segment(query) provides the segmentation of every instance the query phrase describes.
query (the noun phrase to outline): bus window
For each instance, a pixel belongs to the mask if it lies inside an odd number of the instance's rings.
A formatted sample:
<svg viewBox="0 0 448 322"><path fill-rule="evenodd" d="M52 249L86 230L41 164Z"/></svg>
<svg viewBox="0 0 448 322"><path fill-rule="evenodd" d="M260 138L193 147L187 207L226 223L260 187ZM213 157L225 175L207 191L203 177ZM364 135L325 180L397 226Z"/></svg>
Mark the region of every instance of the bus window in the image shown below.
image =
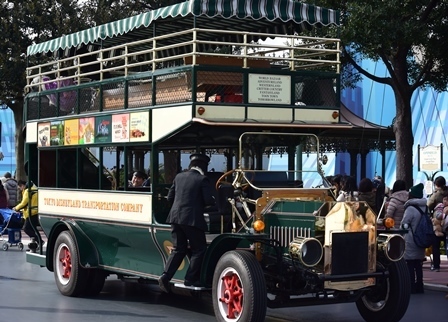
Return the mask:
<svg viewBox="0 0 448 322"><path fill-rule="evenodd" d="M39 180L39 185L43 187L57 187L56 176L57 178L57 169L56 165L57 161L56 155L57 151L55 150L41 150L39 156L40 171Z"/></svg>
<svg viewBox="0 0 448 322"><path fill-rule="evenodd" d="M64 152L60 151L56 154L57 166L57 186L55 187L62 188L76 188L78 179L77 178L77 148L72 148L70 149L64 149Z"/></svg>

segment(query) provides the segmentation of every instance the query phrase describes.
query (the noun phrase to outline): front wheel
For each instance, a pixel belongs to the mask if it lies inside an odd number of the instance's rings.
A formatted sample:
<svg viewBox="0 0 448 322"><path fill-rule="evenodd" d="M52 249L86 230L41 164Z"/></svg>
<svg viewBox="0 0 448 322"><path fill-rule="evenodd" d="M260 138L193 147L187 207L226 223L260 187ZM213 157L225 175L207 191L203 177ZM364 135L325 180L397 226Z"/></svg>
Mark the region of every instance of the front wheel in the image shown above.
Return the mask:
<svg viewBox="0 0 448 322"><path fill-rule="evenodd" d="M73 237L69 231L64 231L56 238L54 257L53 255L54 273L55 281L60 292L64 295L74 297L81 295L85 291L88 278L88 274L87 270L81 267L79 261L78 250Z"/></svg>
<svg viewBox="0 0 448 322"><path fill-rule="evenodd" d="M218 321L225 322L256 322L265 320L267 301L267 296L264 275L262 270L254 255L246 251L237 250L225 253L218 262L214 272L212 292L214 312Z"/></svg>
<svg viewBox="0 0 448 322"><path fill-rule="evenodd" d="M404 259L399 261L389 263L385 266L378 264L383 270L386 266L389 273L389 278L377 279L377 284L358 299L356 303L359 312L366 322L372 322L380 321L387 322L395 322L400 321L406 312L410 299L410 295L411 291L408 268Z"/></svg>

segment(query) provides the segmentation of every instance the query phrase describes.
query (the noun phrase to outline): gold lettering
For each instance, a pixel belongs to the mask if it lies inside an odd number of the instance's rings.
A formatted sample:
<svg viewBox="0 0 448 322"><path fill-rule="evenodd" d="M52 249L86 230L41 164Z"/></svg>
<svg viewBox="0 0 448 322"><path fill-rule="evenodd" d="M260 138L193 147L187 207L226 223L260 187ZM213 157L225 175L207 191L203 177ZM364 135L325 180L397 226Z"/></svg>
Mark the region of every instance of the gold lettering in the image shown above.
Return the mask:
<svg viewBox="0 0 448 322"><path fill-rule="evenodd" d="M122 204L121 205L121 211L128 212L135 212L142 213L143 206L142 204L124 203Z"/></svg>

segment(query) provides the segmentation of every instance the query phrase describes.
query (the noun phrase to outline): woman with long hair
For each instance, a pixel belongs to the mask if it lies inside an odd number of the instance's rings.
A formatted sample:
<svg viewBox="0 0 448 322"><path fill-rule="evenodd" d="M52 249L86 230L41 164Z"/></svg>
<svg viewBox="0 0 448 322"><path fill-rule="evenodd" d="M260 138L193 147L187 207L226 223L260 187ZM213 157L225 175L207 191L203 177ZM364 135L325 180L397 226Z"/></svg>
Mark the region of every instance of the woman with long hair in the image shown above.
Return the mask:
<svg viewBox="0 0 448 322"><path fill-rule="evenodd" d="M351 176L345 176L342 180L342 188L337 199L337 201L352 201L357 200L358 194L358 187L355 178Z"/></svg>

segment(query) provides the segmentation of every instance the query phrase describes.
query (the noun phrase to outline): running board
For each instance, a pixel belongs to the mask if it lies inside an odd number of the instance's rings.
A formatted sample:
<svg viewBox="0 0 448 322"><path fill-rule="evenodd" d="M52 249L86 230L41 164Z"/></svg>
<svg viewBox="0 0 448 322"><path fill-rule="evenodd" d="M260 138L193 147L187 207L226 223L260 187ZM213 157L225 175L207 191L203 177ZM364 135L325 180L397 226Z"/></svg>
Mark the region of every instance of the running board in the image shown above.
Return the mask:
<svg viewBox="0 0 448 322"><path fill-rule="evenodd" d="M185 289L195 291L210 291L211 289L212 288L200 287L190 286L186 286L182 283L176 283L173 285L177 288Z"/></svg>
<svg viewBox="0 0 448 322"><path fill-rule="evenodd" d="M46 258L45 254L42 254L42 255L38 253L27 252L26 255L26 260L27 262L32 264L36 264L42 267L46 267Z"/></svg>

